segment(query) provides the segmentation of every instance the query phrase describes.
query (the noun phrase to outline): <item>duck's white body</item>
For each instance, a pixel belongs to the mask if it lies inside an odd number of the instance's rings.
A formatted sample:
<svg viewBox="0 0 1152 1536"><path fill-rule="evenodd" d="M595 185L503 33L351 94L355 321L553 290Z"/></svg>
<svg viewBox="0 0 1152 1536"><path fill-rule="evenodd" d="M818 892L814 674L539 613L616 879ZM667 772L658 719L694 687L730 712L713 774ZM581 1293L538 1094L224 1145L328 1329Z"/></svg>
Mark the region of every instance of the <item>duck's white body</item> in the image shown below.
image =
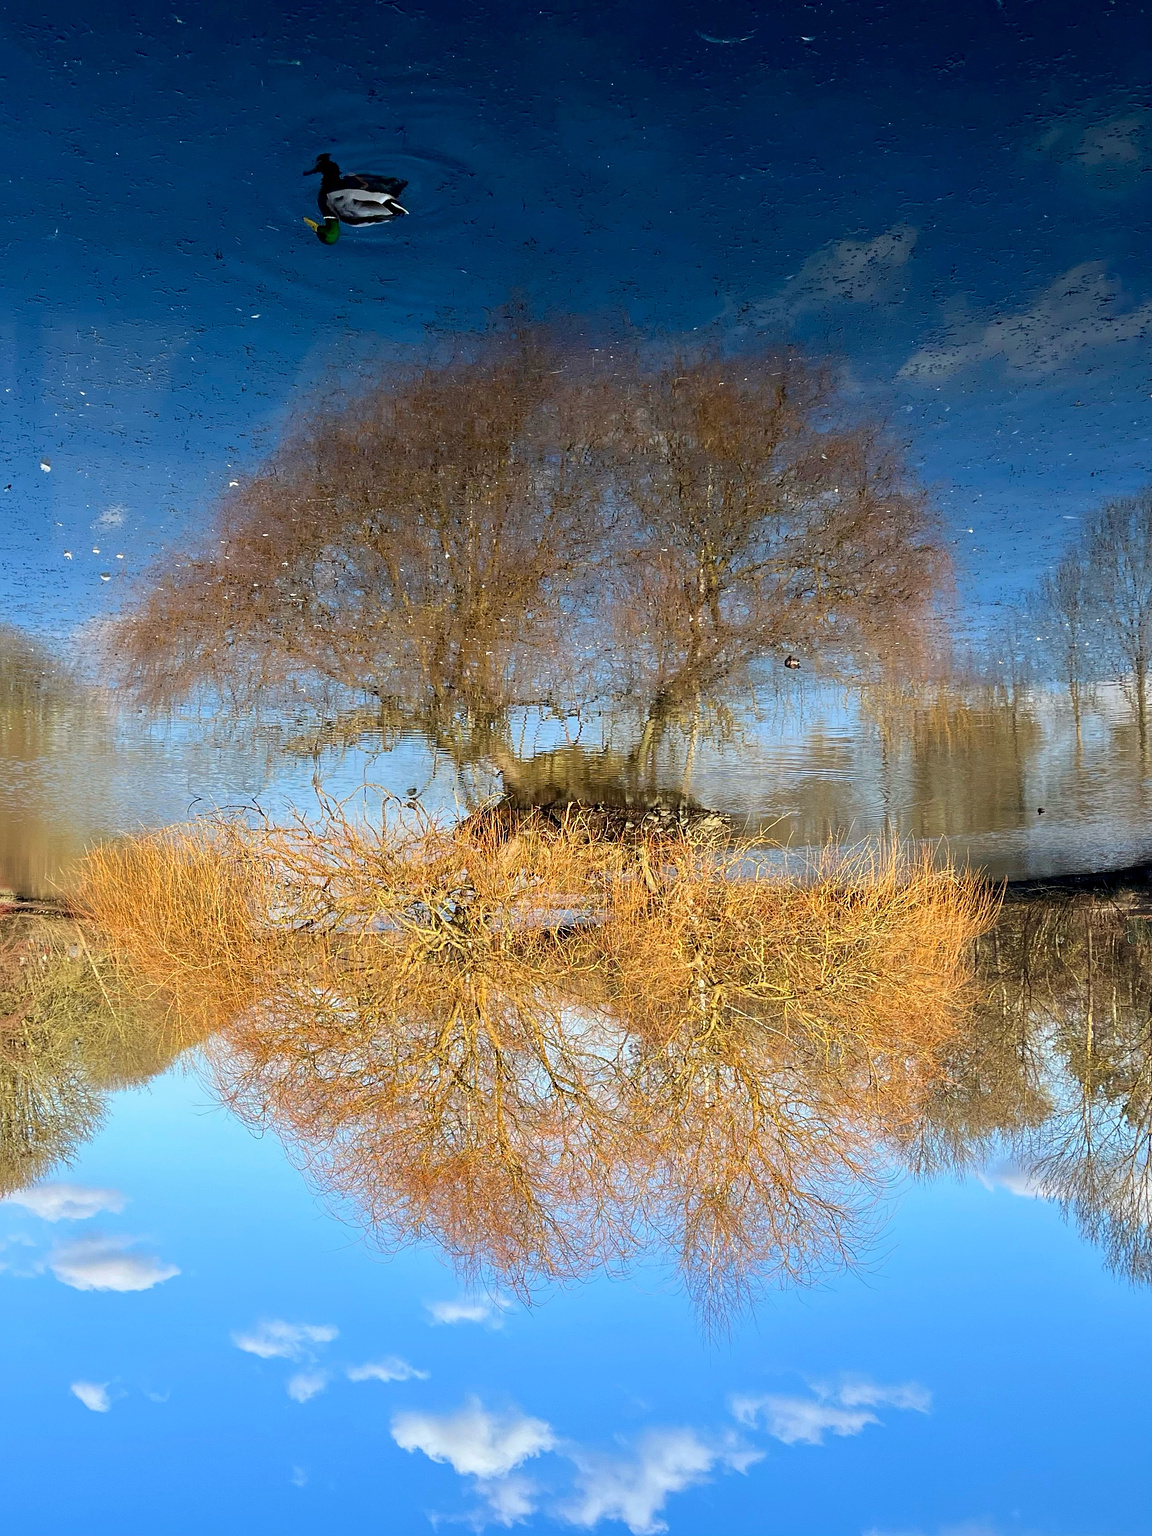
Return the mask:
<svg viewBox="0 0 1152 1536"><path fill-rule="evenodd" d="M330 212L342 221L350 223L379 222L407 214L407 210L401 206L395 196L389 193L360 188L338 188L326 193L324 200Z"/></svg>

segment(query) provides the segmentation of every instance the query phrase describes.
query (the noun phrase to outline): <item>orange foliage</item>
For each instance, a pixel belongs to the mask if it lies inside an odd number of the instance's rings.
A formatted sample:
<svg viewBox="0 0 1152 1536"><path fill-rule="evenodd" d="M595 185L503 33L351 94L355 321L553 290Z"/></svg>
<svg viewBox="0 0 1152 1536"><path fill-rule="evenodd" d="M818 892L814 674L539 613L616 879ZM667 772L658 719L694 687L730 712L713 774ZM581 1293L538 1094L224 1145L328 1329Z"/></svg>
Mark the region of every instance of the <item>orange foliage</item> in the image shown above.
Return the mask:
<svg viewBox="0 0 1152 1536"><path fill-rule="evenodd" d="M217 1015L216 1070L240 1114L274 1126L332 1198L350 1203L385 1246L431 1236L470 1274L528 1294L535 1283L625 1262L655 1244L668 1251L709 1315L741 1303L773 1278L806 1278L848 1258L883 1176L884 1141L899 1135L936 1075L966 996L970 941L990 923L994 905L976 881L899 854L828 860L803 881L774 876L749 849L726 851L675 832L618 841L575 814L559 825L529 816L511 827L484 818L446 831L426 822L409 834L354 825L334 811L324 826L252 827L234 823L170 832L94 852L87 867L86 909L182 1012Z"/></svg>

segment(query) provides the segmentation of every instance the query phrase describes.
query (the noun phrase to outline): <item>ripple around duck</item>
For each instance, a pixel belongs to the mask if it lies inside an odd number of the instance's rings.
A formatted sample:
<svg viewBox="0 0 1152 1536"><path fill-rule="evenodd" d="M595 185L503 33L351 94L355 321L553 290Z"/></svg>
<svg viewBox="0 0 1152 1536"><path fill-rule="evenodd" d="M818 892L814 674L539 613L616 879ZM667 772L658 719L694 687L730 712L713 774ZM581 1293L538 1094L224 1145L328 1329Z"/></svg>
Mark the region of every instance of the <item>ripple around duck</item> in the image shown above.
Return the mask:
<svg viewBox="0 0 1152 1536"><path fill-rule="evenodd" d="M309 97L306 117L294 101L278 119L283 138L276 157L285 163L266 210L269 236L251 244L231 262L295 312L294 327L301 334L339 318L372 331L419 333L460 306L478 316L484 305L466 282L476 242L471 232L495 150L478 148L482 139L473 104L461 90L422 80L418 89L403 74L375 87L376 97L335 85ZM329 152L343 170L398 176L410 183L403 199L410 217L375 226L342 228L340 243L331 250L319 248L302 221L316 214L317 181L302 174L320 152ZM288 171L283 143L292 144L300 169ZM403 102L389 123L384 94Z"/></svg>

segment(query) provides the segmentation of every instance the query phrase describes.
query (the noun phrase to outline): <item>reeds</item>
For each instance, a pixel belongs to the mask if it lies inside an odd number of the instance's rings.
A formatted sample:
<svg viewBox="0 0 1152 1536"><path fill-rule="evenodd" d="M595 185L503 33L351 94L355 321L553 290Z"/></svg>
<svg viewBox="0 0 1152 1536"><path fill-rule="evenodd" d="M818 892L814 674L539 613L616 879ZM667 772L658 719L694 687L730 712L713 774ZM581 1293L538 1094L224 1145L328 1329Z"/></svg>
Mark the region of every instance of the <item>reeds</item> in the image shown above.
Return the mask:
<svg viewBox="0 0 1152 1536"><path fill-rule="evenodd" d="M706 1313L738 1304L770 1280L807 1278L850 1257L883 1176L884 1143L913 1117L965 1003L971 942L991 922L995 904L975 880L902 853L827 857L801 881L774 874L752 848L724 849L675 829L620 842L575 812L560 823L534 818L372 830L331 809L322 823L255 827L232 821L164 832L93 852L81 892L89 916L198 1031L215 1021L219 1080L240 1114L275 1126L323 1190L354 1207L386 1247L426 1235L441 1243L469 1276L529 1293L536 1282L627 1262L655 1242L671 1252Z"/></svg>

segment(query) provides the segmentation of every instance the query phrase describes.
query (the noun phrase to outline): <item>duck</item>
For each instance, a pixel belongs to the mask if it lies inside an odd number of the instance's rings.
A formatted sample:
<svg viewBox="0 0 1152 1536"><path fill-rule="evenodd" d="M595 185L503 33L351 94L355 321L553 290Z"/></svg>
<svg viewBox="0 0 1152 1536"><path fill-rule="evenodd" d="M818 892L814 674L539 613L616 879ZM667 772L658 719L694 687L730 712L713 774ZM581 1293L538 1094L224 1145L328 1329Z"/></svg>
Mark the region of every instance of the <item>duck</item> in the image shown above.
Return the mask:
<svg viewBox="0 0 1152 1536"><path fill-rule="evenodd" d="M380 223L408 213L397 199L408 184L406 180L364 173L342 174L339 166L328 153L318 155L315 165L303 175L321 175L318 204L323 223L304 218L323 243L332 244L339 238L340 223L359 225Z"/></svg>

